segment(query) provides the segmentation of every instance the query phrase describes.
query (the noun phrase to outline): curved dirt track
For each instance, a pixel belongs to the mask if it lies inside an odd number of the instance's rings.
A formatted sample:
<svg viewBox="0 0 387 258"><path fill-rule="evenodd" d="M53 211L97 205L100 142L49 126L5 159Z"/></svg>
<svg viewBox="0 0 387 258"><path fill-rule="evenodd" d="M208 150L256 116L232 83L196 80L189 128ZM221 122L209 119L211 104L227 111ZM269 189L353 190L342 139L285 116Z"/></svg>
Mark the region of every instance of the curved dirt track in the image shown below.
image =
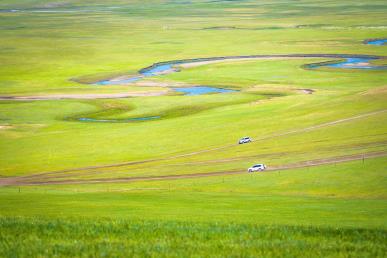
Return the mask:
<svg viewBox="0 0 387 258"><path fill-rule="evenodd" d="M217 151L225 149L239 146L239 144L228 144L226 145L220 146L208 149L201 150L182 154L169 156L168 157L151 159L138 161L134 161L119 163L103 165L95 166L91 166L76 168L61 170L44 172L23 176L18 177L19 179L23 178L26 179L37 178L52 175L59 174L63 174L75 172L79 171L80 172L88 170L118 167L123 167L154 162L171 160L186 157L188 157L200 154ZM387 112L387 109L386 109L376 111L362 114L329 122L316 125L304 128L296 129L289 131L281 133L275 133L270 135L259 137L254 138L252 143L271 139L294 134L303 133L326 127L351 121L364 118L371 116L376 115ZM11 178L6 179L0 179L0 186L4 180L11 180Z"/></svg>
<svg viewBox="0 0 387 258"><path fill-rule="evenodd" d="M126 92L122 93L92 94L64 94L46 95L24 96L0 96L0 100L17 100L21 101L38 100L50 100L73 99L111 99L120 98L137 97L154 96L158 96L165 95L169 91L159 91L157 92Z"/></svg>
<svg viewBox="0 0 387 258"><path fill-rule="evenodd" d="M132 177L120 178L109 178L83 179L62 180L42 181L26 180L22 178L16 178L0 179L0 185L49 185L72 184L83 184L106 183L118 183L142 181L152 181L167 180L184 179L217 176L239 174L243 174L248 173L240 169L235 169L233 170L204 173L186 174L173 175L151 176ZM261 173L275 172L277 171L301 168L340 163L357 160L363 160L371 158L382 157L387 156L387 151L382 151L380 152L373 152L367 153L333 157L322 159L311 160L274 167L269 167L266 171Z"/></svg>

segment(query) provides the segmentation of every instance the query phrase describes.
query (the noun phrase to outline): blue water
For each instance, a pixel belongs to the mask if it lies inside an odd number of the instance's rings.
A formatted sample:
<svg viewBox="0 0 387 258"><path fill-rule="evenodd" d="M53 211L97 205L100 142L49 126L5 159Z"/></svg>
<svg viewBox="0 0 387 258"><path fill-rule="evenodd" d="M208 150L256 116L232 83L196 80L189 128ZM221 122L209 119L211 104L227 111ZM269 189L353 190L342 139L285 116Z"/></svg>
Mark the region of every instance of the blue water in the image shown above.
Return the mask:
<svg viewBox="0 0 387 258"><path fill-rule="evenodd" d="M128 83L135 82L140 80L144 77L140 76L136 76L138 77L134 77L122 80L107 80L99 81L94 84L98 85L118 85Z"/></svg>
<svg viewBox="0 0 387 258"><path fill-rule="evenodd" d="M149 120L158 119L161 117L159 116L152 116L148 117L145 117L131 118L125 120L132 121L145 121Z"/></svg>
<svg viewBox="0 0 387 258"><path fill-rule="evenodd" d="M165 72L172 69L172 64L166 64L164 65L158 65L151 69L141 73L143 75L147 77L156 76L163 72Z"/></svg>
<svg viewBox="0 0 387 258"><path fill-rule="evenodd" d="M165 64L163 65L158 65L150 69L140 73L140 75L138 76L133 77L121 80L107 80L99 81L94 84L99 85L117 85L135 82L140 80L145 77L149 77L161 75L159 74L167 71L173 69L173 65L171 64Z"/></svg>
<svg viewBox="0 0 387 258"><path fill-rule="evenodd" d="M366 44L373 45L384 45L387 41L387 39L375 39L377 40L372 40L367 42Z"/></svg>
<svg viewBox="0 0 387 258"><path fill-rule="evenodd" d="M367 63L373 59L361 58L348 58L344 61L330 64L323 64L319 66L323 66L337 68L356 69L375 69L375 66L373 66L369 64L359 64L362 63Z"/></svg>
<svg viewBox="0 0 387 258"><path fill-rule="evenodd" d="M213 87L203 86L199 86L197 87L193 87L177 88L173 88L175 91L184 93L184 95L190 96L197 95L201 95L211 93L221 93L234 92L237 90L226 89Z"/></svg>
<svg viewBox="0 0 387 258"><path fill-rule="evenodd" d="M374 58L345 58L345 61L340 61L336 63L322 64L324 63L311 64L307 65L311 68L327 67L349 69L386 69L386 66L374 66L369 64L365 65L359 65L359 63L367 63ZM95 84L100 85L117 85L139 81L145 77L159 76L162 73L173 69L173 65L176 65L172 63L170 64L156 65L156 66L146 71L140 72L140 75L125 79L121 80L106 80L100 81ZM229 92L233 90L229 90L211 87L192 87L190 88L175 88L175 90L180 92L187 93L184 95L199 95L214 92L219 93ZM387 39L382 39L378 40L370 41L366 44L379 45L384 45Z"/></svg>
<svg viewBox="0 0 387 258"><path fill-rule="evenodd" d="M180 61L176 61L175 63L171 62L167 64L161 64L155 65L151 68L142 70L139 75L129 78L121 80L106 80L100 81L95 84L99 85L117 85L135 82L140 80L146 77L158 76L163 73L173 70L173 66L179 63L183 63ZM342 62L333 63L327 64L313 64L307 65L311 68L328 67L350 69L386 69L385 65L380 67L369 65L357 65L360 63L367 63L373 59L365 58L346 58L346 60ZM185 95L197 95L215 92L220 92L220 93L232 91L223 89L208 87L196 87L194 88L177 88L174 90L182 92L187 94ZM385 45L387 39L376 39L365 42L366 44L373 45Z"/></svg>
<svg viewBox="0 0 387 258"><path fill-rule="evenodd" d="M9 13L18 12L20 11L16 9L0 9L0 12L3 13L8 13L11 12Z"/></svg>
<svg viewBox="0 0 387 258"><path fill-rule="evenodd" d="M77 119L80 121L87 122L122 122L139 121L145 121L149 120L158 119L161 117L159 116L151 116L147 117L143 117L131 118L119 120L115 119L103 119L85 118L81 118Z"/></svg>

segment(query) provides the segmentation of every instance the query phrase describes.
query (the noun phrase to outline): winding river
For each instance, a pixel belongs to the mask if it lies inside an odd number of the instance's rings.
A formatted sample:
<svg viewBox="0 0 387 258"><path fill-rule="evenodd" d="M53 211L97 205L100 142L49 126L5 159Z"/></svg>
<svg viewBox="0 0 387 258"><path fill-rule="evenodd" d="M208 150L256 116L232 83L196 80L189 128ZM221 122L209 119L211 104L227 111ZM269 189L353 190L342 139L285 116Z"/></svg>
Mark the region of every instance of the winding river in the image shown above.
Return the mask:
<svg viewBox="0 0 387 258"><path fill-rule="evenodd" d="M305 65L306 68L314 69L326 67L348 69L372 69L377 70L386 69L387 65L372 65L371 61L379 59L383 59L387 58L383 56L365 55L337 54L289 54L287 55L260 55L238 56L228 56L218 57L202 58L190 59L176 60L156 63L139 71L139 75L122 79L118 78L109 79L96 82L97 85L120 85L138 81L147 77L153 77L180 71L178 66L187 65L199 65L202 63L208 64L208 63L232 60L243 60L266 59L281 59L285 58L289 59L294 58L329 58L340 59L337 61L314 63Z"/></svg>
<svg viewBox="0 0 387 258"><path fill-rule="evenodd" d="M141 69L136 76L128 77L119 77L96 82L97 85L118 85L136 82L144 78L159 76L164 74L168 74L180 71L180 67L189 66L194 66L231 60L276 59L281 59L285 58L289 59L294 58L331 58L337 60L326 62L313 63L304 65L304 68L311 69L326 68L349 69L366 69L379 70L386 69L387 65L376 65L372 64L372 61L380 59L386 59L387 57L383 56L352 54L286 54L284 55L259 55L237 56L229 56L202 58L175 60L156 63L148 67ZM234 92L235 90L206 86L198 86L194 87L173 87L174 90L189 96L206 94L211 93L221 93ZM157 119L161 116L149 116L147 117L142 117L123 119L123 120L84 118L79 118L78 121L93 122L123 122L144 121ZM373 39L369 40L365 40L364 44L381 46L387 42L387 39Z"/></svg>
<svg viewBox="0 0 387 258"><path fill-rule="evenodd" d="M196 65L212 63L231 60L242 60L286 58L328 58L339 59L339 60L327 62L315 63L305 65L306 68L315 69L325 67L347 69L371 69L375 70L386 69L387 65L373 65L371 62L378 59L385 59L385 56L364 55L356 54L289 54L287 55L259 55L237 56L227 56L203 58L189 59L175 60L156 63L148 67L141 69L136 76L123 78L121 77L98 81L94 84L101 85L117 85L135 82L147 77L159 76L164 74L168 74L180 71L178 66L191 65ZM371 40L365 40L364 43L370 45L384 45L387 41L387 39L373 39ZM173 88L177 91L183 92L187 95L198 95L188 90L182 90L185 88ZM212 92L217 92L215 87ZM204 94L208 92L203 92Z"/></svg>

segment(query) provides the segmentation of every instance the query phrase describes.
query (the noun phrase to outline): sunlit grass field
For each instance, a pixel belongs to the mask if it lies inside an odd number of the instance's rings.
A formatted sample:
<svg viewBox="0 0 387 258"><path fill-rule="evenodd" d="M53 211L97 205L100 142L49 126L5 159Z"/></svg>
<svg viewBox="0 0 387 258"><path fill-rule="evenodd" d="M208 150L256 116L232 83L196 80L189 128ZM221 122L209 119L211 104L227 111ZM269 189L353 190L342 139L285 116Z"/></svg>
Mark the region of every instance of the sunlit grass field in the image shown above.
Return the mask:
<svg viewBox="0 0 387 258"><path fill-rule="evenodd" d="M9 257L83 256L186 257L315 257L386 257L387 201L386 157L387 107L386 70L342 69L327 68L307 69L306 64L333 60L328 58L288 58L222 62L183 68L178 72L149 78L125 85L95 85L96 81L123 75L135 75L141 69L157 62L204 57L275 54L361 54L387 56L387 47L363 44L366 39L387 38L386 1L373 0L365 2L341 1L206 1L129 0L87 1L3 0L0 4L0 93L0 102L0 256ZM166 95L154 96L97 99L13 100L6 97L97 94L168 91ZM167 85L219 87L236 90L230 93L184 96ZM287 170L247 174L247 168L256 163L264 163L270 168L290 166ZM256 141L238 146L238 140L246 135ZM364 157L342 162L334 159L351 155ZM98 119L106 122L79 121L80 117ZM158 117L148 121L127 121L143 117ZM176 179L158 177L172 175L189 177ZM314 165L316 160L329 160L328 164ZM373 62L385 66L385 58ZM375 153L383 153L378 157L367 157ZM23 183L6 183L16 179ZM139 177L147 180L129 181Z"/></svg>
<svg viewBox="0 0 387 258"><path fill-rule="evenodd" d="M263 256L274 257L286 255L295 256L339 256L344 255L382 257L386 254L385 244L386 230L385 179L380 176L384 173L386 158L380 158L333 165L293 170L283 172L152 182L141 182L126 184L73 185L5 188L1 193L2 212L0 236L1 250L3 256L25 255L66 256L99 255L104 253L108 256L197 256Z"/></svg>

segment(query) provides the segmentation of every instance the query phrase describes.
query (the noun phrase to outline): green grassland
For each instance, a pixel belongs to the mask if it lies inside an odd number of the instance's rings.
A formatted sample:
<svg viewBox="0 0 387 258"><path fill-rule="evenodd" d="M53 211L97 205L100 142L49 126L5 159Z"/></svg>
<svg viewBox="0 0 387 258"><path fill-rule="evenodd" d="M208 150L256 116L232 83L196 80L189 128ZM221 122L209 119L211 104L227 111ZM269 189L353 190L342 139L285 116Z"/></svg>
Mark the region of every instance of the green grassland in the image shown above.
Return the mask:
<svg viewBox="0 0 387 258"><path fill-rule="evenodd" d="M331 68L307 69L305 64L332 60L324 58L268 59L217 63L182 69L177 73L144 79L151 87L137 84L102 86L91 83L121 75L134 75L140 69L161 61L203 57L270 54L363 54L387 56L387 46L364 45L364 39L387 38L386 2L375 0L359 3L348 1L223 1L111 0L103 2L93 0L83 1L5 0L0 2L0 97L18 96L144 92L167 90L163 85L203 85L234 89L233 93L184 96L170 89L167 95L113 99L72 99L29 101L0 100L0 255L5 257L80 256L257 257L301 256L348 257L386 257L387 203L386 157L367 158L368 153L387 152L387 83L386 70L335 69ZM365 159L263 173L249 174L243 172L254 163L266 163L269 168L338 157L365 154ZM86 180L100 180L225 172L238 170L241 174L163 180L91 183ZM35 185L2 185L1 180L23 176ZM235 144L244 135L257 140L244 146ZM127 122L128 118L159 116L156 120ZM79 117L115 121L109 122L81 122ZM374 61L382 66L386 59Z"/></svg>
<svg viewBox="0 0 387 258"><path fill-rule="evenodd" d="M312 168L293 170L285 172L151 182L140 182L129 184L110 184L21 187L8 187L1 192L2 214L0 239L2 254L8 256L17 254L22 256L30 254L69 256L87 254L106 253L108 257L118 255L155 256L163 255L174 256L258 256L278 257L286 254L290 256L310 255L325 256L366 256L381 257L385 255L386 219L385 191L386 177L380 177L384 172L386 158L381 158Z"/></svg>
<svg viewBox="0 0 387 258"><path fill-rule="evenodd" d="M44 256L82 256L86 254L93 256L165 257L200 256L222 257L226 256L245 257L277 257L285 254L290 257L303 256L340 256L344 253L353 256L359 256L382 257L385 253L384 244L386 231L365 229L361 230L351 229L318 229L310 227L281 226L283 227L269 226L262 227L240 224L208 224L146 221L134 223L126 221L96 220L92 222L85 220L55 220L49 221L41 219L26 220L22 219L1 219L1 230L0 237L4 236L0 252L1 256L34 256L38 253ZM17 233L22 240L15 245L13 235ZM321 241L320 235L326 235L325 239ZM131 232L129 237L127 232Z"/></svg>
<svg viewBox="0 0 387 258"><path fill-rule="evenodd" d="M24 186L4 188L1 195L2 214L8 216L16 216L24 211L31 216L40 216L43 209L45 216L54 218L67 217L92 217L96 216L114 218L118 217L142 219L178 220L224 222L248 222L252 224L309 225L357 227L375 228L379 227L384 228L386 224L385 216L386 208L385 204L386 192L384 188L387 179L383 174L386 157L357 161L270 173L233 175L201 178L172 180L109 184ZM303 213L302 220L297 219Z"/></svg>

